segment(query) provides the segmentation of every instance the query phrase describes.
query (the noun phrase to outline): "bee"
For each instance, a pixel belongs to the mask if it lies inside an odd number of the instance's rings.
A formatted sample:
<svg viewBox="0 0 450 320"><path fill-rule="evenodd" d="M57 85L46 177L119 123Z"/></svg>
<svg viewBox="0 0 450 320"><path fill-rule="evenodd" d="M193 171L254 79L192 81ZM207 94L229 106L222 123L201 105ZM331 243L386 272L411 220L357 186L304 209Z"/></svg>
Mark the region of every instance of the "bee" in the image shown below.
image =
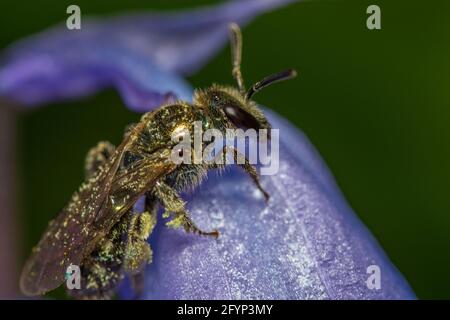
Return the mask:
<svg viewBox="0 0 450 320"><path fill-rule="evenodd" d="M83 299L108 299L113 297L119 283L126 275L130 276L137 295L142 291L143 268L152 261L152 251L147 241L156 223L159 206L165 208L165 216L170 217L167 225L175 228L182 227L188 232L215 237L219 236L218 230L202 231L192 220L179 193L188 188L196 188L210 169L221 169L226 165L213 163L189 164L185 163L177 164L171 161L171 153L174 146L171 137L181 128L187 129L192 135L194 128L192 123L200 121L204 130L215 128L225 133L226 129L271 129L269 122L252 98L254 94L270 84L295 77L296 72L290 69L267 77L253 85L246 91L240 69L242 45L242 37L238 24L229 24L232 56L232 74L238 87L214 85L204 90L195 89L192 104L182 101L167 103L156 110L143 115L139 123L129 126L120 145L116 147L108 142L101 142L87 153L85 166L86 180L55 219L50 221L42 237L26 262L20 278L20 289L26 295L32 296L41 295L58 287L65 281L67 268L72 265L80 266L81 289L67 291L72 297ZM240 165L268 201L269 196L261 185L256 169L246 159ZM226 147L216 156L223 156L229 151L236 158L242 155L233 147ZM143 212L136 212L135 204L145 198Z"/></svg>

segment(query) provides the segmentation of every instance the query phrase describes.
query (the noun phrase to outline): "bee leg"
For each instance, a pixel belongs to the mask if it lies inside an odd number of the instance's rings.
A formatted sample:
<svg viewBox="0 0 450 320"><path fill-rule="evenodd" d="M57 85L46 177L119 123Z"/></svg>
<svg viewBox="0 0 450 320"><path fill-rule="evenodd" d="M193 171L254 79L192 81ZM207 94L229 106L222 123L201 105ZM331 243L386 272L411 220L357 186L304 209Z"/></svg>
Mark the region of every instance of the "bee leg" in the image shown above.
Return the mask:
<svg viewBox="0 0 450 320"><path fill-rule="evenodd" d="M220 157L226 156L227 151L232 153L234 159L234 163L242 167L245 172L249 174L257 188L263 193L266 202L270 201L269 200L270 196L264 189L260 184L260 180L255 167L250 164L248 159L236 149L232 147L228 146L224 146L220 153L217 155L215 159L220 159ZM226 163L225 159L222 158L218 165L215 160L211 167L213 168L223 168L223 163Z"/></svg>
<svg viewBox="0 0 450 320"><path fill-rule="evenodd" d="M200 234L198 235L212 236L217 238L219 236L219 232L215 230L208 232L202 230L196 226L189 216L189 215L185 208L185 203L173 188L172 188L163 182L158 182L154 188L153 193L156 198L161 201L166 211L174 214L175 216L172 220L166 223L167 226L175 228L180 228L178 227L183 226L186 232L190 232ZM167 217L166 213L162 216Z"/></svg>
<svg viewBox="0 0 450 320"><path fill-rule="evenodd" d="M93 176L100 166L104 164L115 151L115 146L110 143L106 141L102 141L88 151L85 160L85 175L87 179Z"/></svg>
<svg viewBox="0 0 450 320"><path fill-rule="evenodd" d="M156 210L151 213L147 211L139 214L133 214L130 220L128 227L126 244L124 250L124 267L126 272L132 275L140 273L147 263L151 263L152 259L152 251L147 241L149 236L153 230L156 223Z"/></svg>
<svg viewBox="0 0 450 320"><path fill-rule="evenodd" d="M124 269L130 276L131 284L134 291L134 298L138 299L141 295L143 291L145 265L151 263L153 254L150 246L147 241L155 226L157 221L157 208L158 210L156 199L147 195L145 199L145 211L142 213L132 213L128 222L126 230L126 237L125 244L123 248L124 256L123 263Z"/></svg>

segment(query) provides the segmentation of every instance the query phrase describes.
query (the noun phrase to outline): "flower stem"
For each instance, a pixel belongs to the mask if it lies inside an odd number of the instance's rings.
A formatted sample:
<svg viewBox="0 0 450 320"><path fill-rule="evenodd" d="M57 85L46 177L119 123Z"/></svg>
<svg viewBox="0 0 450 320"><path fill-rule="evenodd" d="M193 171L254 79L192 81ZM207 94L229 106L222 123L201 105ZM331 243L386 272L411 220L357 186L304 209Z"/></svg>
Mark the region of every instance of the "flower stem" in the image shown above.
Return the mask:
<svg viewBox="0 0 450 320"><path fill-rule="evenodd" d="M16 150L15 146L16 140L16 113L11 105L1 102L0 105L0 298L4 299L17 297L18 277L17 261L19 245L18 240L16 201L16 181L15 177L16 171Z"/></svg>

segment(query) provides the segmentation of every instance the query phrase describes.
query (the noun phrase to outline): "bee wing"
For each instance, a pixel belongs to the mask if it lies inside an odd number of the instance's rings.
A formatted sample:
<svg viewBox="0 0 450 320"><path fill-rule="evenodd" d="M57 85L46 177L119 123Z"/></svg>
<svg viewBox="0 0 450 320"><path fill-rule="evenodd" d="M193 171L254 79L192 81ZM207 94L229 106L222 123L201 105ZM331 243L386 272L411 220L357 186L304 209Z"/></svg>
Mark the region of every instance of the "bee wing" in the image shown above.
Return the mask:
<svg viewBox="0 0 450 320"><path fill-rule="evenodd" d="M120 165L124 154L131 148L133 140L129 135L117 149L105 166L99 169L98 173L84 184L72 197L70 202L54 220L50 222L43 236L27 261L21 274L20 287L24 294L33 296L43 294L58 287L65 279L67 269L71 264L80 266L86 256L92 252L100 240L104 238L111 228L125 212L129 210L140 197L153 186L158 178L173 170L176 165L169 160L170 149L158 150L134 163L130 168L120 169Z"/></svg>

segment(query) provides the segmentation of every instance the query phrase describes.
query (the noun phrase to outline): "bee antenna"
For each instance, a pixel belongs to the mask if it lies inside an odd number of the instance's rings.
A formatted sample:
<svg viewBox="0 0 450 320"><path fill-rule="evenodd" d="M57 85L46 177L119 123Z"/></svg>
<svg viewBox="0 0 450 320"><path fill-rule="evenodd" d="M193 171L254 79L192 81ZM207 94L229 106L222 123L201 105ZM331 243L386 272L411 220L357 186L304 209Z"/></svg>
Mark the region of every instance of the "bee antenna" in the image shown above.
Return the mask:
<svg viewBox="0 0 450 320"><path fill-rule="evenodd" d="M242 36L240 28L236 23L231 23L229 26L230 42L231 46L232 62L232 74L237 83L239 91L243 94L245 91L245 87L243 79L241 72L241 68L242 46Z"/></svg>
<svg viewBox="0 0 450 320"><path fill-rule="evenodd" d="M245 97L247 101L248 100L256 93L260 91L264 88L274 83L285 80L291 79L297 76L297 71L293 69L289 69L284 71L270 75L264 78L260 81L254 84L247 92Z"/></svg>

